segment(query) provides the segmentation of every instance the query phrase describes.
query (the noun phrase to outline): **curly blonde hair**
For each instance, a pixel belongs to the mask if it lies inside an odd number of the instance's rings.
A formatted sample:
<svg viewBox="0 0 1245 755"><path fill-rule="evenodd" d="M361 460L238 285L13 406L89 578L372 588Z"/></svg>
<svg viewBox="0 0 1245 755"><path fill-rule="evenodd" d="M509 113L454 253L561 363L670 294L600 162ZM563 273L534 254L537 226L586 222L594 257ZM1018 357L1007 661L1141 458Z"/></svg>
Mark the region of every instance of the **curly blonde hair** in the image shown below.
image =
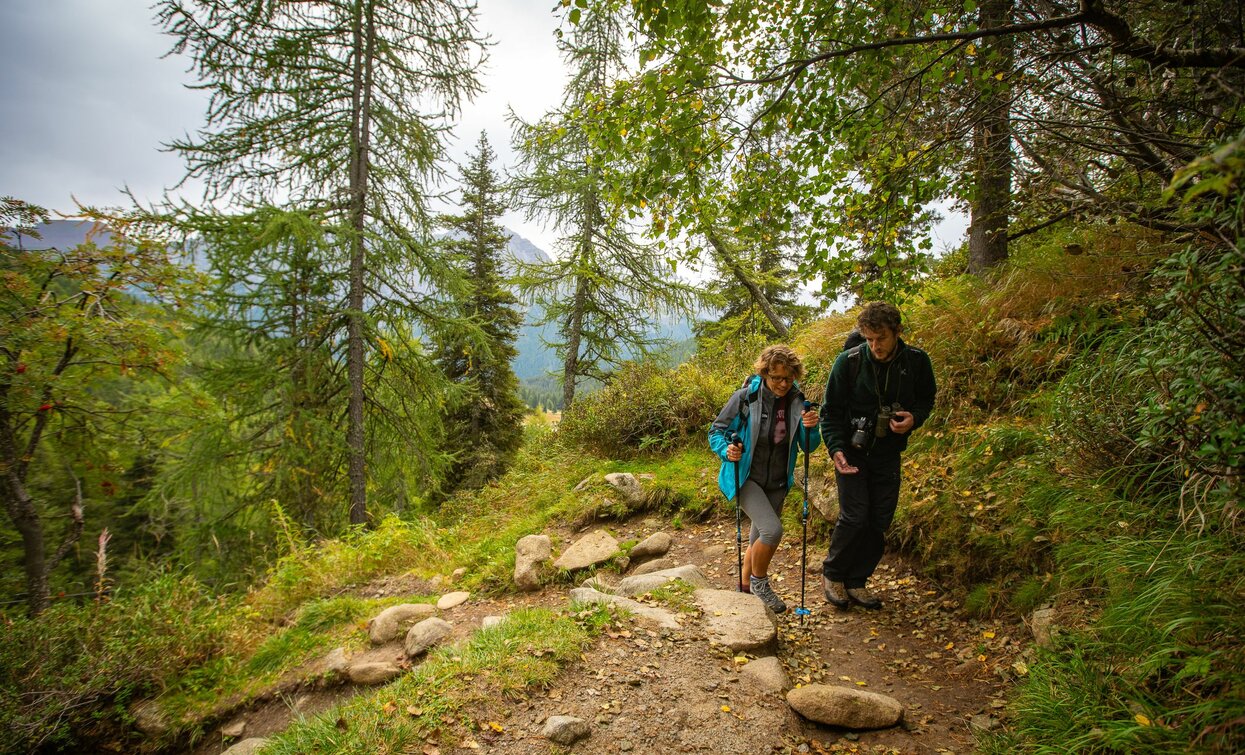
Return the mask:
<svg viewBox="0 0 1245 755"><path fill-rule="evenodd" d="M754 371L763 377L767 377L770 370L776 365L786 366L793 379L797 381L803 379L804 369L801 359L791 347L784 344L776 344L766 347L760 354L753 366Z"/></svg>

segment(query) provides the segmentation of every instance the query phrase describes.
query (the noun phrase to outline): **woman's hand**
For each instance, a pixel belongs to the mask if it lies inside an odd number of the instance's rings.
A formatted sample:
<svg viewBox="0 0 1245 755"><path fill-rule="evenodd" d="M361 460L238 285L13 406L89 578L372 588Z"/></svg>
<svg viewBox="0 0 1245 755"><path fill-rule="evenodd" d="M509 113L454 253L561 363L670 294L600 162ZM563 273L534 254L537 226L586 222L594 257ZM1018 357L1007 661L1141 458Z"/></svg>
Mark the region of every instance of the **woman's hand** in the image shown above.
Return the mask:
<svg viewBox="0 0 1245 755"><path fill-rule="evenodd" d="M802 423L804 427L810 429L816 426L819 421L819 413L814 407L802 413Z"/></svg>
<svg viewBox="0 0 1245 755"><path fill-rule="evenodd" d="M742 456L742 443L735 444L729 444L727 452L727 460L731 462L738 462Z"/></svg>

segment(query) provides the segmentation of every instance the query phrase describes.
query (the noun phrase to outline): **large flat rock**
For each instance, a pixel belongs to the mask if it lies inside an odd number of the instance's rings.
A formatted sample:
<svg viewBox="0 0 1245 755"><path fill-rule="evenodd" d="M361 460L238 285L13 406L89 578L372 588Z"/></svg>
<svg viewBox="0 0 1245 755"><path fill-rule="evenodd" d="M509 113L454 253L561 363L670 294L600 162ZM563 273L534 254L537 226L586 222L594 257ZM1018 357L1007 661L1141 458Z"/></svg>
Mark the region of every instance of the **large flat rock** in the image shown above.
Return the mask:
<svg viewBox="0 0 1245 755"><path fill-rule="evenodd" d="M566 550L554 563L555 568L571 571L586 568L604 563L608 561L619 553L619 542L603 530L598 530L582 537Z"/></svg>
<svg viewBox="0 0 1245 755"><path fill-rule="evenodd" d="M591 588L582 587L570 590L570 597L572 601L587 603L606 603L619 606L642 618L653 622L662 627L678 630L681 626L672 612L661 608L644 604L622 596L605 594Z"/></svg>
<svg viewBox="0 0 1245 755"><path fill-rule="evenodd" d="M629 596L641 595L675 580L680 580L694 587L702 588L709 586L709 582L695 565L682 565L674 568L637 575L632 575L622 579L614 589L615 594Z"/></svg>
<svg viewBox="0 0 1245 755"><path fill-rule="evenodd" d="M694 599L703 612L703 621L706 633L710 641L728 647L735 652L769 650L776 644L777 634L774 618L759 598L750 594L727 590L699 589L694 592Z"/></svg>

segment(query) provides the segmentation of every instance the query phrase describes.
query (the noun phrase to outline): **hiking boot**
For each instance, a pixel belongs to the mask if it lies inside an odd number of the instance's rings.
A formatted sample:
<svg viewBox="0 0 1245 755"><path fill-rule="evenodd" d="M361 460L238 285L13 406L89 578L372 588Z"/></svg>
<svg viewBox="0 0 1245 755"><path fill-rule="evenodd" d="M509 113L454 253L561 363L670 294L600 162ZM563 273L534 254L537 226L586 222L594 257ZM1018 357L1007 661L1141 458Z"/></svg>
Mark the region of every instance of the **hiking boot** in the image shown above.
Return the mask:
<svg viewBox="0 0 1245 755"><path fill-rule="evenodd" d="M768 577L762 578L750 577L750 584L752 594L759 598L766 606L776 614L781 614L787 610L787 606L776 594L772 588Z"/></svg>
<svg viewBox="0 0 1245 755"><path fill-rule="evenodd" d="M866 586L857 588L847 588L846 592L849 599L854 603L864 608L872 610L876 610L882 608L882 601L871 593Z"/></svg>
<svg viewBox="0 0 1245 755"><path fill-rule="evenodd" d="M842 582L831 581L829 578L823 575L822 579L823 589L827 602L839 609L847 609L850 605L850 600L848 596L846 588Z"/></svg>

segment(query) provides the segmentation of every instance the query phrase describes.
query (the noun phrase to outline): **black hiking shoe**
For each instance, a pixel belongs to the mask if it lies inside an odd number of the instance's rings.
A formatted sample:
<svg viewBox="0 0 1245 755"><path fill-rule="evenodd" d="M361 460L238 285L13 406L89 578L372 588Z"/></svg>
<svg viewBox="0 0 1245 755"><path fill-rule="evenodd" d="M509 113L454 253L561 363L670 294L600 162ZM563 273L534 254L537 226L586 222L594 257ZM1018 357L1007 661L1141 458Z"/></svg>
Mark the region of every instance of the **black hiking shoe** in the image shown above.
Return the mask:
<svg viewBox="0 0 1245 755"><path fill-rule="evenodd" d="M877 610L882 608L882 601L871 593L866 586L857 588L847 588L846 592L849 599L854 603L866 609L873 610Z"/></svg>
<svg viewBox="0 0 1245 755"><path fill-rule="evenodd" d="M827 577L823 575L822 579L823 589L827 602L839 609L847 609L850 605L850 600L848 596L847 591L843 583L832 581Z"/></svg>
<svg viewBox="0 0 1245 755"><path fill-rule="evenodd" d="M776 594L772 588L768 577L762 578L750 577L750 584L752 594L759 598L766 606L776 614L781 614L787 610L787 605Z"/></svg>

